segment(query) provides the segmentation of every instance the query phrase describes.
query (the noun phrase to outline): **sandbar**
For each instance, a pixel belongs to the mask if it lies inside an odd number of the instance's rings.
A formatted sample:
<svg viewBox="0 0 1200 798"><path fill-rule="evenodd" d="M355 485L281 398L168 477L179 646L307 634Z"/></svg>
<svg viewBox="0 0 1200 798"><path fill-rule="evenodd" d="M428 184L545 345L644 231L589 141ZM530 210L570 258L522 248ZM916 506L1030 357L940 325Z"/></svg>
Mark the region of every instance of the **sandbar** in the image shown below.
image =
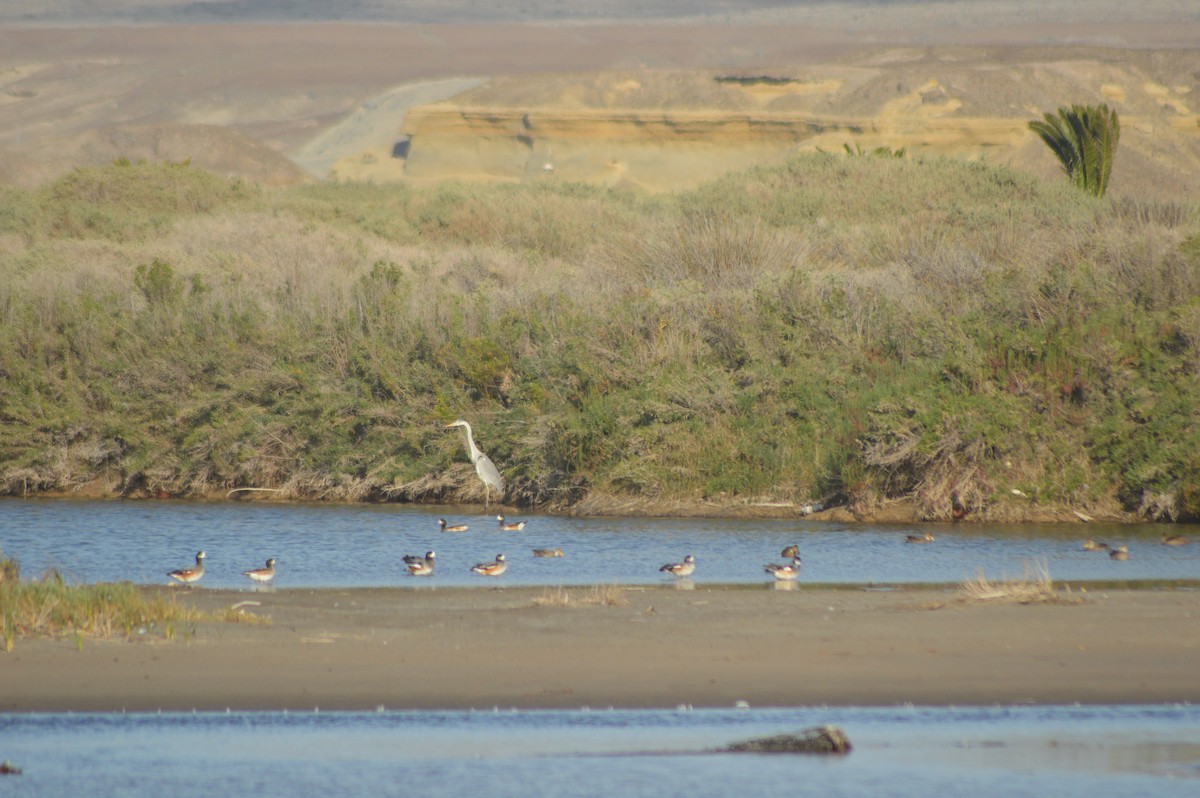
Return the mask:
<svg viewBox="0 0 1200 798"><path fill-rule="evenodd" d="M280 589L270 592L177 589L177 600L213 613L247 601L240 610L270 623L205 621L166 640L156 633L109 640L17 639L11 653L0 652L0 712L445 709L646 707L821 706L1164 703L1200 701L1199 641L1200 591L1185 589L1074 589L1064 602L1033 604L966 602L953 587L892 590L798 586L789 592L760 587L506 588L440 588L430 585L420 589ZM590 603L608 597L619 604Z"/></svg>

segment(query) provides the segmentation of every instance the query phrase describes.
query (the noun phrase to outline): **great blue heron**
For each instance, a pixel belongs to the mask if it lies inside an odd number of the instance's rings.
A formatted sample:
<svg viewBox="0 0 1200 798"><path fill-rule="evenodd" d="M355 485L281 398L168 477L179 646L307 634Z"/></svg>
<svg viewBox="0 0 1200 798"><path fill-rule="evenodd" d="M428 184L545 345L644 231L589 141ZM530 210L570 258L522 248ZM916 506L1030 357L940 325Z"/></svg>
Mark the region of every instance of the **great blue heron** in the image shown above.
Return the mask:
<svg viewBox="0 0 1200 798"><path fill-rule="evenodd" d="M178 569L169 572L168 576L180 582L190 586L201 579L205 572L203 561L206 557L205 551L199 551L196 555L196 563L194 567Z"/></svg>
<svg viewBox="0 0 1200 798"><path fill-rule="evenodd" d="M501 474L491 459L477 447L473 438L472 429L469 423L461 418L452 423L445 426L446 429L457 427L465 427L468 452L477 474L485 486L485 510L488 505L490 497L490 489L495 488L502 499L504 494L504 483Z"/></svg>
<svg viewBox="0 0 1200 798"><path fill-rule="evenodd" d="M243 572L243 575L249 578L253 581L261 583L268 583L272 581L276 572L275 566L276 562L276 558L271 558L266 561L265 567L250 570Z"/></svg>

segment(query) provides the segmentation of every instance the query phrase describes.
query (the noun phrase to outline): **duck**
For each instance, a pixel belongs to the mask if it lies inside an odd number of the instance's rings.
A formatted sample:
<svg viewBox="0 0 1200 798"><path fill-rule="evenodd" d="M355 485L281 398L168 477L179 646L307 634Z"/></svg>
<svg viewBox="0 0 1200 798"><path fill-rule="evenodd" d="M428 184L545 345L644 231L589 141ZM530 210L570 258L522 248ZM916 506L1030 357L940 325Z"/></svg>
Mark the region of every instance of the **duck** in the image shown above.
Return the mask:
<svg viewBox="0 0 1200 798"><path fill-rule="evenodd" d="M469 527L467 524L460 524L448 525L444 518L439 518L438 523L442 532L464 532L468 531Z"/></svg>
<svg viewBox="0 0 1200 798"><path fill-rule="evenodd" d="M1190 541L1185 537L1181 535L1168 535L1167 533L1163 533L1161 541L1163 545L1172 546L1178 546L1187 545Z"/></svg>
<svg viewBox="0 0 1200 798"><path fill-rule="evenodd" d="M178 569L168 572L169 577L179 582L190 586L197 582L203 577L205 570L203 562L206 557L206 553L203 550L196 553L195 567Z"/></svg>
<svg viewBox="0 0 1200 798"><path fill-rule="evenodd" d="M1099 542L1089 538L1083 542L1083 549L1086 551L1108 551L1109 547L1107 543Z"/></svg>
<svg viewBox="0 0 1200 798"><path fill-rule="evenodd" d="M269 558L266 562L264 567L250 570L243 572L243 575L256 582L261 583L268 583L272 581L276 572L275 568L276 558Z"/></svg>
<svg viewBox="0 0 1200 798"><path fill-rule="evenodd" d="M481 563L474 565L470 570L473 572L486 576L500 576L506 571L507 567L506 559L504 553L496 554L495 560L491 562Z"/></svg>
<svg viewBox="0 0 1200 798"><path fill-rule="evenodd" d="M921 544L933 542L935 538L932 534L927 531L922 535L907 535L905 539L907 543Z"/></svg>
<svg viewBox="0 0 1200 798"><path fill-rule="evenodd" d="M789 559L795 559L799 557L798 547L795 543L784 548L781 552L780 556Z"/></svg>
<svg viewBox="0 0 1200 798"><path fill-rule="evenodd" d="M497 517L499 529L503 531L520 531L524 529L526 525L526 521L510 522L506 522L505 516L499 514Z"/></svg>
<svg viewBox="0 0 1200 798"><path fill-rule="evenodd" d="M690 554L685 556L682 562L664 564L659 569L660 572L670 573L678 578L682 578L690 576L694 573L696 565L695 557Z"/></svg>
<svg viewBox="0 0 1200 798"><path fill-rule="evenodd" d="M552 558L565 556L561 548L547 549L549 548L536 548L532 550L535 557Z"/></svg>
<svg viewBox="0 0 1200 798"><path fill-rule="evenodd" d="M1127 560L1129 556L1127 547L1124 545L1118 545L1108 553L1111 559L1118 560Z"/></svg>
<svg viewBox="0 0 1200 798"><path fill-rule="evenodd" d="M802 567L802 562L800 556L794 556L790 564L778 564L772 563L764 566L764 571L770 574L778 581L788 581L795 580L798 576Z"/></svg>
<svg viewBox="0 0 1200 798"><path fill-rule="evenodd" d="M428 576L433 574L436 556L435 552L431 550L426 553L423 557L418 555L405 555L403 559L410 575L417 576Z"/></svg>

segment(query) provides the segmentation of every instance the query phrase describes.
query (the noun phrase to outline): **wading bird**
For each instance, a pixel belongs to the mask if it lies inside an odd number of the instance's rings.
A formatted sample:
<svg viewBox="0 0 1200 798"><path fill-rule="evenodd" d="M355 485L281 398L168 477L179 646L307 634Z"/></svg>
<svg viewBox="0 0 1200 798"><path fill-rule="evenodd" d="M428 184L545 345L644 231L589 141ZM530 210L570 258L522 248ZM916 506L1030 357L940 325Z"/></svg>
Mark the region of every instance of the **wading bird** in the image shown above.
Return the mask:
<svg viewBox="0 0 1200 798"><path fill-rule="evenodd" d="M506 559L504 553L496 554L495 560L491 562L475 564L470 570L476 573L487 576L499 576L504 573L507 567Z"/></svg>
<svg viewBox="0 0 1200 798"><path fill-rule="evenodd" d="M271 558L266 561L265 567L250 570L243 572L243 575L256 582L261 583L268 583L272 581L276 572L275 568L276 558Z"/></svg>
<svg viewBox="0 0 1200 798"><path fill-rule="evenodd" d="M465 420L459 419L454 422L445 426L445 429L457 427L463 427L466 432L467 447L469 455L478 476L485 486L485 510L488 505L490 496L490 488L496 488L502 500L504 491L504 483L501 474L490 458L479 449L474 442L471 425Z"/></svg>
<svg viewBox="0 0 1200 798"><path fill-rule="evenodd" d="M764 566L764 571L772 575L776 580L783 581L788 581L795 580L798 576L802 567L801 557L795 556L790 564L768 564Z"/></svg>
<svg viewBox="0 0 1200 798"><path fill-rule="evenodd" d="M443 532L464 532L468 531L468 525L462 524L448 525L445 519L438 519L438 523Z"/></svg>
<svg viewBox="0 0 1200 798"><path fill-rule="evenodd" d="M199 551L196 555L196 563L194 567L190 568L177 569L168 573L169 577L179 582L186 584L190 586L200 580L205 571L203 561L206 557L205 551Z"/></svg>
<svg viewBox="0 0 1200 798"><path fill-rule="evenodd" d="M682 562L664 564L658 569L662 572L670 573L678 578L691 576L695 572L696 562L694 556L689 554L684 559Z"/></svg>
<svg viewBox="0 0 1200 798"><path fill-rule="evenodd" d="M525 521L511 522L506 522L505 516L501 515L497 515L498 526L501 531L522 531L527 523Z"/></svg>
<svg viewBox="0 0 1200 798"><path fill-rule="evenodd" d="M405 555L403 558L409 573L414 576L428 576L432 574L434 570L436 555L434 551L428 551L423 557L418 555Z"/></svg>

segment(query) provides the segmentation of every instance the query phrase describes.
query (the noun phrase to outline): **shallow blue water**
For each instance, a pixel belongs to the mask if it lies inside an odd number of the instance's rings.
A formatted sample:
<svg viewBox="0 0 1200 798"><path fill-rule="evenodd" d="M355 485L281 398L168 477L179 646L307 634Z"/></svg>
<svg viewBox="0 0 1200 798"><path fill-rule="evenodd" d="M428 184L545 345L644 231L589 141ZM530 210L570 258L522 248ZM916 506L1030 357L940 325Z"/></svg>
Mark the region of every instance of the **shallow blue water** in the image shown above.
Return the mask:
<svg viewBox="0 0 1200 798"><path fill-rule="evenodd" d="M326 505L0 499L0 552L19 561L27 578L55 568L71 581L130 581L141 584L166 584L168 570L191 565L197 549L207 551L205 587L249 587L242 571L262 565L269 556L279 559L276 584L282 587L328 587L511 584L515 585L648 584L673 581L657 568L691 553L699 560L694 583L767 583L762 564L780 561L783 546L798 543L805 564L801 582L850 583L958 582L984 571L989 578L1022 577L1028 564L1042 564L1054 579L1200 579L1200 529L1193 527L1077 525L851 525L803 520L779 520L575 518L544 515L520 516L529 523L522 532L498 532L495 515L482 515L477 508L418 508L396 505ZM403 568L402 555L437 551L438 570L428 579L410 577ZM1084 536L1130 546L1130 560L1122 562L1080 549ZM470 566L504 552L511 566L497 581L470 573ZM1194 538L1192 546L1168 547L1159 543L1164 529ZM904 535L930 529L937 539L930 545L905 544ZM467 533L442 533L437 518L471 525ZM564 558L533 558L533 547L563 548Z"/></svg>
<svg viewBox="0 0 1200 798"><path fill-rule="evenodd" d="M0 794L19 796L152 796L275 795L299 798L356 795L443 796L479 791L492 796L708 796L786 792L839 796L892 796L965 795L1010 798L1014 795L1095 796L1195 796L1200 788L1200 709L1188 706L1136 706L1132 707L1049 707L800 709L435 712L32 715L0 715L0 756L23 768L23 774L0 781ZM796 731L826 722L842 727L855 749L844 757L697 754L748 737Z"/></svg>

